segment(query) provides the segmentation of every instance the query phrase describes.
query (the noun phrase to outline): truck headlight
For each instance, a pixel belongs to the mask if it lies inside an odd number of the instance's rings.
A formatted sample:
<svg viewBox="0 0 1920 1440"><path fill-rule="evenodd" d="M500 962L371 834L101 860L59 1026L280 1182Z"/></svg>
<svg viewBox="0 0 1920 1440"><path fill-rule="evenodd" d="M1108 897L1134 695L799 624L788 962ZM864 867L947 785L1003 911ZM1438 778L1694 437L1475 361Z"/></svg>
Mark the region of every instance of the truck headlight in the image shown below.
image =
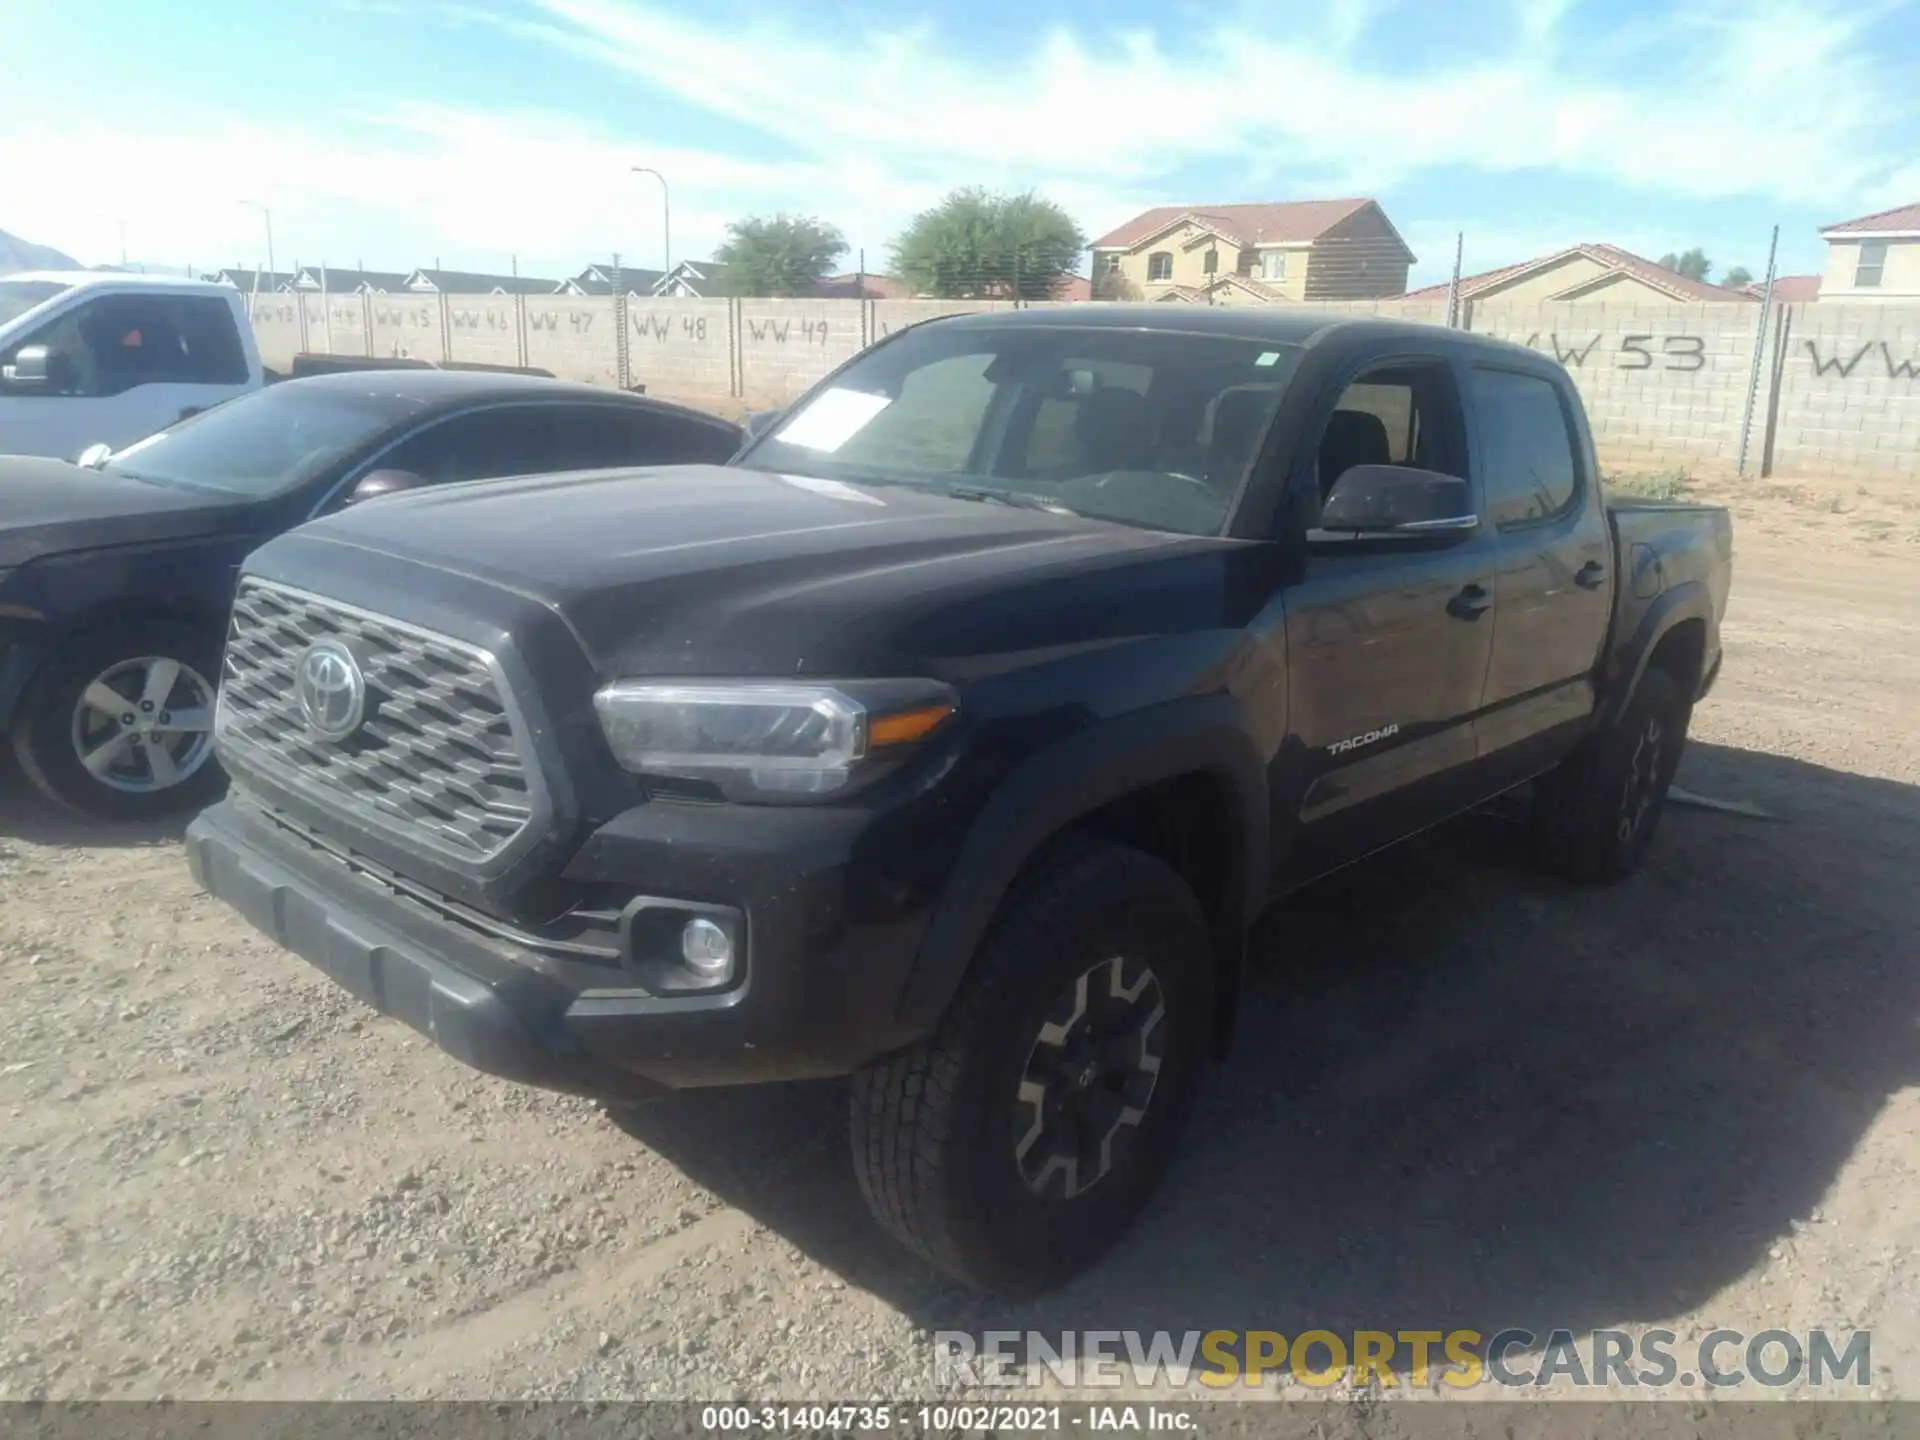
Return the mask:
<svg viewBox="0 0 1920 1440"><path fill-rule="evenodd" d="M932 682L856 682L840 685L747 682L673 682L621 681L602 688L593 698L601 726L617 761L634 774L707 781L735 800L803 800L843 792L941 727L957 708L950 689Z"/></svg>

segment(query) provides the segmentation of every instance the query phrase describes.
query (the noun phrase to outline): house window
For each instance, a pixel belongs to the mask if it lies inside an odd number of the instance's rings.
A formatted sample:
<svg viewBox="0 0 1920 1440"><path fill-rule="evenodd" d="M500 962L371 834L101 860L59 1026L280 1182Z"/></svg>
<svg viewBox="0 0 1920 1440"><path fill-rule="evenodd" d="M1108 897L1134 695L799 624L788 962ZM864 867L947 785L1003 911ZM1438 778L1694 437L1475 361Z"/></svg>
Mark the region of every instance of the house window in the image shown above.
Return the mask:
<svg viewBox="0 0 1920 1440"><path fill-rule="evenodd" d="M1261 279L1269 281L1286 279L1287 261L1286 251L1268 250L1261 254Z"/></svg>
<svg viewBox="0 0 1920 1440"><path fill-rule="evenodd" d="M1887 241L1868 241L1861 244L1859 251L1854 284L1856 288L1876 288L1881 286L1888 248Z"/></svg>
<svg viewBox="0 0 1920 1440"><path fill-rule="evenodd" d="M1117 252L1104 257L1104 272L1110 274L1117 274L1121 272L1123 256Z"/></svg>
<svg viewBox="0 0 1920 1440"><path fill-rule="evenodd" d="M1218 254L1216 249L1209 249L1204 258L1204 274L1211 276L1218 272Z"/></svg>
<svg viewBox="0 0 1920 1440"><path fill-rule="evenodd" d="M1161 251L1152 253L1148 258L1147 278L1151 282L1163 282L1171 280L1172 272L1172 256L1170 252Z"/></svg>

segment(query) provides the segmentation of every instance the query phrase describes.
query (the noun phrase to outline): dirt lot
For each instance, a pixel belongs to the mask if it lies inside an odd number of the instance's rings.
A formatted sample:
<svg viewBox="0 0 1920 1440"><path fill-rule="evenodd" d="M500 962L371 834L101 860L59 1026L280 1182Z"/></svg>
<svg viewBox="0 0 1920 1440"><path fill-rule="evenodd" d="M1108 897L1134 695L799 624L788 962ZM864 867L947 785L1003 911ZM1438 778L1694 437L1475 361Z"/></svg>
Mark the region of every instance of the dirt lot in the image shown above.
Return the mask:
<svg viewBox="0 0 1920 1440"><path fill-rule="evenodd" d="M1218 1072L1176 1174L1128 1244L1093 1276L1030 1307L978 1302L914 1266L864 1216L844 1154L842 1097L834 1085L686 1096L623 1115L481 1079L355 1003L194 891L174 837L111 835L58 821L7 788L0 809L0 1379L5 1396L912 1396L930 1393L928 1333L935 1328L1332 1328L1666 1325L1684 1337L1715 1328L1871 1327L1878 1393L1920 1397L1920 723L1920 548L1902 499L1795 485L1742 504L1724 683L1699 713L1682 785L1766 807L1773 820L1674 810L1647 873L1618 891L1582 892L1536 877L1497 817L1461 824L1272 915L1240 1053Z"/></svg>

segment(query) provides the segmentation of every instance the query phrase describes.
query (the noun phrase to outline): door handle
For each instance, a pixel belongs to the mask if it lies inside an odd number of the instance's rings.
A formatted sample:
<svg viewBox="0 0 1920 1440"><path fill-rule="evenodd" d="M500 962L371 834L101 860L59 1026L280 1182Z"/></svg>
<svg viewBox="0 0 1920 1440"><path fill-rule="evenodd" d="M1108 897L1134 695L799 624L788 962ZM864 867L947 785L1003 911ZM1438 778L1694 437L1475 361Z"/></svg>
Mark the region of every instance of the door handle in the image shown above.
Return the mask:
<svg viewBox="0 0 1920 1440"><path fill-rule="evenodd" d="M1467 584L1447 602L1447 612L1455 618L1473 622L1492 605L1492 599L1484 588L1476 584Z"/></svg>
<svg viewBox="0 0 1920 1440"><path fill-rule="evenodd" d="M1605 581L1607 573L1606 567L1598 560L1590 560L1575 573L1574 578L1575 583L1586 589L1598 589Z"/></svg>

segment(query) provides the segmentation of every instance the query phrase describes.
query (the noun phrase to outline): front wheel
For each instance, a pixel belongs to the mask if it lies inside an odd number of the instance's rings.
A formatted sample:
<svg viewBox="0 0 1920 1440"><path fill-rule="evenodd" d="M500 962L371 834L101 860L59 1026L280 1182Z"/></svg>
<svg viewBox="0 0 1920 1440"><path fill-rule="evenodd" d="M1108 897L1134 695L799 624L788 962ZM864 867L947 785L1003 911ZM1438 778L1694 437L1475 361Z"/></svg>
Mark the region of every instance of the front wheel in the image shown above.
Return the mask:
<svg viewBox="0 0 1920 1440"><path fill-rule="evenodd" d="M1026 885L994 925L942 1024L930 1038L854 1077L851 1128L855 1163L868 1204L886 1227L937 1268L975 1288L1008 1295L1030 1294L1060 1283L1089 1266L1122 1236L1168 1167L1200 1077L1211 1008L1211 938L1193 891L1171 868L1137 850L1090 840L1065 849Z"/></svg>
<svg viewBox="0 0 1920 1440"><path fill-rule="evenodd" d="M1665 669L1648 668L1621 716L1589 739L1580 750L1539 783L1534 802L1533 825L1540 855L1550 867L1574 880L1589 883L1614 883L1639 869L1653 841L1686 738L1692 705L1678 680Z"/></svg>
<svg viewBox="0 0 1920 1440"><path fill-rule="evenodd" d="M206 804L224 780L213 755L213 717L220 655L217 639L183 625L133 621L81 636L50 660L29 689L16 718L12 739L20 769L45 796L95 818L143 820Z"/></svg>

